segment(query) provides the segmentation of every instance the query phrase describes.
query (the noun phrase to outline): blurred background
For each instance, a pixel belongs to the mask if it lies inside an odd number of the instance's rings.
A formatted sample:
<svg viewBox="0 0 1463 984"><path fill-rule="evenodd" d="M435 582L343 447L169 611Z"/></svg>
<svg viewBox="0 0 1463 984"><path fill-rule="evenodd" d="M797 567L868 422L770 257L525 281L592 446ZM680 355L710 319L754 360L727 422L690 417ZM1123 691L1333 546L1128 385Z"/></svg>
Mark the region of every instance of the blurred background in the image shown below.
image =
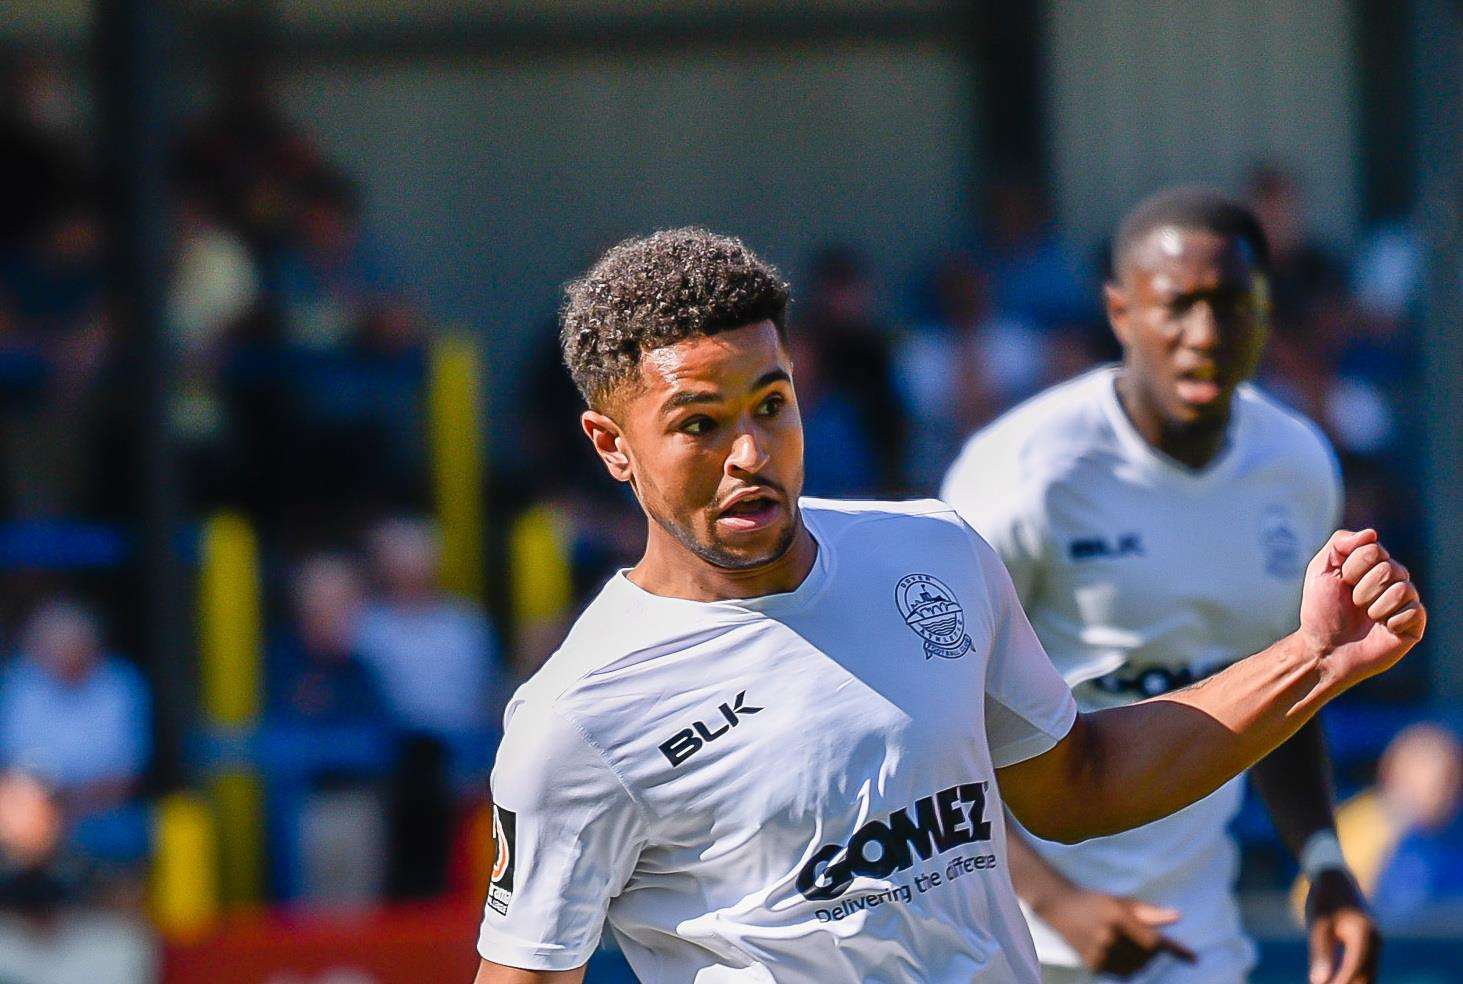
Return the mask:
<svg viewBox="0 0 1463 984"><path fill-rule="evenodd" d="M1327 710L1346 845L1387 933L1387 981L1453 982L1463 953L1462 713L1463 343L1460 339L1459 5L1451 0L1114 0L958 3L941 0L498 0L258 0L0 0L0 981L377 983L469 979L487 866L486 784L506 695L545 658L602 578L639 555L644 520L583 445L554 327L560 286L618 238L688 222L743 236L790 277L810 494L928 495L966 434L1025 396L1117 354L1098 307L1109 233L1124 210L1160 185L1201 180L1245 198L1264 222L1276 259L1276 324L1261 383L1325 427L1345 463L1348 524L1376 526L1426 585L1435 614L1427 645L1405 665ZM1255 802L1239 818L1246 911L1264 953L1256 982L1300 980L1305 957L1288 895L1295 870ZM629 980L614 954L602 953L589 981Z"/></svg>

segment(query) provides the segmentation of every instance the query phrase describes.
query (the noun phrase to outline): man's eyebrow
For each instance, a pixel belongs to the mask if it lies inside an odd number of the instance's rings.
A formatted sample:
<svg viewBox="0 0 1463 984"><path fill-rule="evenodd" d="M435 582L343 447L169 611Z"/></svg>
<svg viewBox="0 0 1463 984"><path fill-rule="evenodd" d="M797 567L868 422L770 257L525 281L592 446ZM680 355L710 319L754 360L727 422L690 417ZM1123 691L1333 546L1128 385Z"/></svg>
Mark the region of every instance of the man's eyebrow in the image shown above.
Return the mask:
<svg viewBox="0 0 1463 984"><path fill-rule="evenodd" d="M660 413L665 414L687 406L721 402L723 398L719 392L711 390L687 390L675 393L662 404ZM780 367L768 371L758 378L749 389L752 393L778 382L791 382L791 378L786 369Z"/></svg>
<svg viewBox="0 0 1463 984"><path fill-rule="evenodd" d="M661 408L663 414L690 405L721 402L722 398L717 391L701 391L687 390L675 393L664 402Z"/></svg>
<svg viewBox="0 0 1463 984"><path fill-rule="evenodd" d="M751 388L752 391L760 390L776 382L783 381L791 383L791 378L786 369L778 367L765 373L754 382Z"/></svg>

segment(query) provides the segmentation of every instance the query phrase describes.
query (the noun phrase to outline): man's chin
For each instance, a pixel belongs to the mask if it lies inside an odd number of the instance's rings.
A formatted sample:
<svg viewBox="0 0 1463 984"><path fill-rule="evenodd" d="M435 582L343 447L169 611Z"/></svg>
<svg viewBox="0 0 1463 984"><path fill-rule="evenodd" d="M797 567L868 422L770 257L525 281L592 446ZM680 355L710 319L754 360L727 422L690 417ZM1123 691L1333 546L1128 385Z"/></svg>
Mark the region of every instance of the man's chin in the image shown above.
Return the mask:
<svg viewBox="0 0 1463 984"><path fill-rule="evenodd" d="M762 543L749 543L733 545L720 540L696 552L705 560L719 568L730 571L748 571L772 565L782 559L791 548L795 539L796 522L789 522L775 529L765 531L765 535L757 538Z"/></svg>
<svg viewBox="0 0 1463 984"><path fill-rule="evenodd" d="M1201 428L1227 422L1231 411L1231 399L1227 393L1215 399L1204 402L1175 400L1168 411L1169 423L1173 429L1180 430L1197 427Z"/></svg>

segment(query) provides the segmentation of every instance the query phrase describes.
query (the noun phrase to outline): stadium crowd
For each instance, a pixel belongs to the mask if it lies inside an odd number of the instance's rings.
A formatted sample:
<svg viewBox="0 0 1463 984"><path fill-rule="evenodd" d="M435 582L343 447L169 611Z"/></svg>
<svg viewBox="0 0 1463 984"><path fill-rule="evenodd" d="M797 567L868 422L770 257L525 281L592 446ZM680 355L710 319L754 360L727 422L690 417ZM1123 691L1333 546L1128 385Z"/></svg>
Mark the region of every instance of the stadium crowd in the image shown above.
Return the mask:
<svg viewBox="0 0 1463 984"><path fill-rule="evenodd" d="M513 625L511 610L445 594L438 586L440 544L430 522L424 412L429 320L370 227L370 211L343 167L276 109L258 82L242 76L182 132L170 174L174 271L167 304L180 375L171 422L182 453L190 519L224 506L242 510L259 528L268 570L264 729L272 898L332 903L430 896L448 887L455 830L482 796L503 700L552 648L583 600L639 551L635 501L603 476L576 429L577 402L546 316L540 352L523 376L523 456L492 474L495 534L528 509L548 507L568 531L573 599L547 628ZM1067 238L1036 185L1012 178L989 187L983 225L905 282L868 259L877 244L834 244L796 271L792 338L806 438L808 495L929 495L966 436L1017 401L1116 355L1100 306L1106 251ZM116 335L105 275L108 244L95 158L68 119L46 65L28 64L7 80L0 119L0 511L4 529L66 539L77 524L125 522L137 510L122 475L132 452L127 347ZM148 850L149 693L126 641L136 634L120 571L38 557L1 529L0 620L0 908L35 913L73 902L134 904ZM1321 424L1343 458L1349 526L1376 525L1399 555L1420 557L1410 399L1418 357L1408 324L1418 282L1419 249L1406 223L1376 225L1349 259L1311 237L1301 186L1284 168L1258 164L1241 192L1262 220L1273 250L1275 324L1261 384ZM1403 923L1435 900L1463 896L1459 743L1446 726L1430 725L1381 756L1394 727L1338 752L1344 794L1364 786L1383 761L1378 799L1391 803L1372 881L1383 920ZM1423 694L1420 667L1369 687L1360 699L1400 704L1399 723ZM1265 831L1250 829L1263 858Z"/></svg>

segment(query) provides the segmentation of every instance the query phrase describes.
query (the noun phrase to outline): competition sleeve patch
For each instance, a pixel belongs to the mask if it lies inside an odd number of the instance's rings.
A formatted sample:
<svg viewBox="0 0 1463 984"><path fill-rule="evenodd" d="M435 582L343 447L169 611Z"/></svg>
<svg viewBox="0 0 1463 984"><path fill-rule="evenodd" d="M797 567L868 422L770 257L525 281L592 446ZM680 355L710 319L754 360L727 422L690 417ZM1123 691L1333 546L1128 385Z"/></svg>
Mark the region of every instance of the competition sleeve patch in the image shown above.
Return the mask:
<svg viewBox="0 0 1463 984"><path fill-rule="evenodd" d="M506 916L513 896L516 856L516 814L493 803L493 834L494 858L487 898L488 906L501 915Z"/></svg>

